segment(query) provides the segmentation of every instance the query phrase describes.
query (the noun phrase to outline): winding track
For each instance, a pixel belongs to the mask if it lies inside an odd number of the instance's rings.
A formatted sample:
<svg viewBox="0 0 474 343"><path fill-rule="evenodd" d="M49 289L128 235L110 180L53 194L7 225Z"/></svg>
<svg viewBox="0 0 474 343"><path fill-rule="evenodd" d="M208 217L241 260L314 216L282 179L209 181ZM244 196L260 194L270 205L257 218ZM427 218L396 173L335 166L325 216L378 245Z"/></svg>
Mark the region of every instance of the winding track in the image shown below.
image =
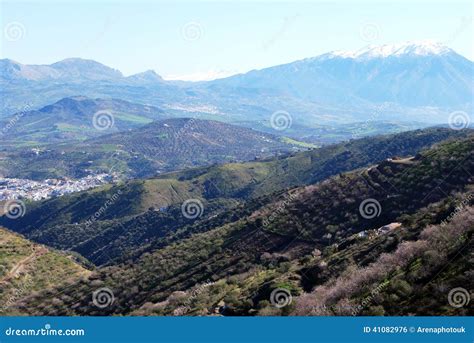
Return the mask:
<svg viewBox="0 0 474 343"><path fill-rule="evenodd" d="M40 246L40 247L33 248L33 252L28 256L24 258L14 265L10 271L0 280L0 283L5 283L18 276L24 270L26 266L37 258L43 255L49 251L44 247Z"/></svg>

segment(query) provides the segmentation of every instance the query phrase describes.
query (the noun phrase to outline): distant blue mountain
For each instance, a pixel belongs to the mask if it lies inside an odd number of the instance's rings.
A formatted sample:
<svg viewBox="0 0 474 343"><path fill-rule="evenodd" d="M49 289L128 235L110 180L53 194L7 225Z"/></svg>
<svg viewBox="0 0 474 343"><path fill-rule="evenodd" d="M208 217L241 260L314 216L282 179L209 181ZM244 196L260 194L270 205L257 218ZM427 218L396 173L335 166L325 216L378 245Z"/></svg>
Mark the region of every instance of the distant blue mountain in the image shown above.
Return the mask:
<svg viewBox="0 0 474 343"><path fill-rule="evenodd" d="M23 80L24 81L51 81L55 80L70 81L113 80L119 79L123 77L120 71L113 69L95 61L76 58L70 58L48 65L24 65L9 59L0 60L0 78L5 81Z"/></svg>
<svg viewBox="0 0 474 343"><path fill-rule="evenodd" d="M310 126L318 124L347 123L368 120L388 120L445 123L451 111L465 111L472 115L474 100L474 63L441 44L429 42L364 47L358 51L335 51L315 57L207 82L179 82L163 80L159 75L151 71L125 77L118 71L94 61L78 59L69 59L49 65L25 65L9 60L0 60L0 93L5 99L0 106L0 117L5 117L19 111L26 103L36 109L64 98L80 94L90 97L115 98L157 106L176 116L196 116L233 122L258 122L267 127L272 113L276 111L285 111L291 114L294 124Z"/></svg>
<svg viewBox="0 0 474 343"><path fill-rule="evenodd" d="M426 42L420 43L408 43L397 45L370 46L355 52L334 51L320 56L230 77L208 83L209 87L230 87L238 89L272 89L291 96L317 102L335 104L340 102L351 103L362 103L366 101L376 103L391 102L405 106L429 106L450 107L473 102L474 86L474 63L441 44Z"/></svg>

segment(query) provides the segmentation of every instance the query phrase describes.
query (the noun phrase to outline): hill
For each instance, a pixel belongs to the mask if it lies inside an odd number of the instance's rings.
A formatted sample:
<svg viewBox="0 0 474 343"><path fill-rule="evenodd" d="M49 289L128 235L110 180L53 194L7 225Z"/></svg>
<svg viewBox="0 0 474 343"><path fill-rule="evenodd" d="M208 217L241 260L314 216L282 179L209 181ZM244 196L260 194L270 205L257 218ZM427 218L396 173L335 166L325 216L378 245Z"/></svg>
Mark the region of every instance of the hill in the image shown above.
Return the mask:
<svg viewBox="0 0 474 343"><path fill-rule="evenodd" d="M28 105L24 110L5 119L3 124L2 139L5 143L2 147L10 146L41 146L53 143L63 142L73 140L82 140L119 131L124 131L142 126L156 120L163 119L167 117L163 110L150 106L141 105L117 99L94 99L81 96L76 96L62 99L55 103L44 107L38 110L30 110Z"/></svg>
<svg viewBox="0 0 474 343"><path fill-rule="evenodd" d="M194 314L255 315L307 313L308 308L318 310L319 304L306 300L312 290L328 304L336 303L340 305L326 310L337 312L339 308L357 310L356 314L394 313L403 314L467 314L467 309L448 306L446 297L432 297L429 291L439 285L438 292L468 279L470 255L465 256L456 253L472 239L472 217L469 207L472 202L472 186L474 139L472 135L468 138L447 141L407 159L391 159L370 167L338 175L321 182L274 195L247 214L245 207L235 210L235 218L222 223L212 218L185 229L193 231L188 237L146 253L136 260L100 269L86 280L77 281L68 287L48 291L17 301L23 313L54 315ZM390 285L381 291L377 304L366 303L359 309L360 300L365 300L367 286L384 282L387 273ZM106 286L114 295L114 302L103 308L93 306L91 293ZM296 306L282 306L271 294L276 289L285 292L286 304L291 303L290 295L297 297ZM467 211L452 215L461 199ZM59 299L54 297L56 291L65 292L69 297ZM418 304L431 304L427 307L408 305L414 297ZM362 287L352 287L361 281L367 280ZM457 262L446 265L441 262L452 259ZM369 238L362 237L359 232L368 232ZM368 200L372 201L370 207L362 206ZM337 303L349 297L350 302ZM394 306L405 302L406 307Z"/></svg>
<svg viewBox="0 0 474 343"><path fill-rule="evenodd" d="M436 128L385 136L366 138L294 154L289 156L260 161L219 165L164 174L152 179L130 181L120 185L100 187L93 190L26 204L27 211L23 217L13 220L1 216L0 223L13 230L20 232L33 240L61 249L74 250L98 265L114 263L181 239L190 233L186 230L180 230L185 226L201 226L190 230L207 230L217 223L221 224L248 215L286 190L296 187L313 184L344 172L371 165L379 161L396 156L410 156L443 140L461 139L468 136L470 131L458 131ZM200 208L200 217L189 219L183 215L181 205L191 198Z"/></svg>
<svg viewBox="0 0 474 343"><path fill-rule="evenodd" d="M0 315L11 315L18 314L14 304L18 299L31 294L51 287L55 287L81 277L87 277L91 272L75 262L76 257L48 249L47 247L30 242L19 235L0 227Z"/></svg>
<svg viewBox="0 0 474 343"><path fill-rule="evenodd" d="M49 145L39 149L16 149L6 153L0 165L5 177L14 177L38 179L57 177L80 177L93 173L119 173L127 177L148 177L162 173L192 167L235 161L244 161L307 148L312 145L291 140L287 141L274 135L263 133L250 129L215 121L184 118L157 121L135 129L78 142ZM53 170L50 165L56 166Z"/></svg>

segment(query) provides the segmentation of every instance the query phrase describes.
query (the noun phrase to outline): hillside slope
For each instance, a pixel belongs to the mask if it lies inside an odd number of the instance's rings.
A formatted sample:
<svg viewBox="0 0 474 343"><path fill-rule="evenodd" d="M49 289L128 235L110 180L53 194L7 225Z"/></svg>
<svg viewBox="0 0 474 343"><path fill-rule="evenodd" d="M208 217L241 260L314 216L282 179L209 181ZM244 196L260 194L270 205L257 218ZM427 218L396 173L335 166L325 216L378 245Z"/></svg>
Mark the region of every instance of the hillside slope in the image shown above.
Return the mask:
<svg viewBox="0 0 474 343"><path fill-rule="evenodd" d="M117 99L96 99L80 96L75 96L62 99L55 103L36 110L31 110L29 105L22 111L14 114L4 120L2 133L3 147L10 146L32 146L42 146L52 143L64 142L72 140L80 140L139 127L156 120L169 117L159 108L132 103Z"/></svg>
<svg viewBox="0 0 474 343"><path fill-rule="evenodd" d="M36 179L71 177L80 177L93 173L118 173L126 177L150 177L161 173L199 166L236 161L245 161L277 154L305 149L312 145L291 141L287 141L277 136L216 121L184 118L161 120L133 129L80 142L48 145L40 149L18 149L5 153L0 162L0 169L6 177L14 177Z"/></svg>
<svg viewBox="0 0 474 343"><path fill-rule="evenodd" d="M18 313L14 303L20 298L33 293L52 287L56 287L62 284L68 283L79 277L87 277L91 272L75 262L72 256L50 250L47 247L33 243L12 232L0 227L0 315L13 315Z"/></svg>
<svg viewBox="0 0 474 343"><path fill-rule="evenodd" d="M295 297L342 276L350 279L358 275L353 268L363 268L371 263L379 263L389 271L395 261L389 257L402 254L404 273L417 270L422 274L406 275L412 282L413 294L424 295L416 302L428 304L430 298L424 285L427 280L437 277L442 266L430 255L444 249L446 256L456 256L457 247L466 245L473 235L469 211L455 220L450 219L457 203L462 200L468 207L472 201L472 188L474 169L474 136L467 138L440 144L409 159L385 161L374 167L346 173L316 184L294 189L275 198L252 213L222 225L209 225L211 229L193 234L189 237L145 254L136 261L103 268L86 280L76 282L73 287L57 289L66 292L69 297L65 299L54 298L47 292L20 300L18 304L25 313L54 315L170 314L183 307L186 314L205 314L220 313L224 315L288 314L295 310L290 306L276 308L270 305L270 294L274 289L283 288ZM400 314L430 314L433 309L439 314L446 313L466 314L465 309L443 307L441 298L432 308L409 306L397 309ZM98 308L92 304L91 294L99 287L107 287L113 292L115 301L105 308ZM445 284L453 285L469 270L468 258L461 257L457 266L458 270L441 269L446 277ZM409 302L410 292L404 294L404 279L400 275L386 296L396 291L399 298L384 299L388 305L401 301ZM439 225L445 219L453 231L443 238L437 227L423 231L428 225ZM374 212L360 205L369 199L379 201ZM357 234L366 230L374 237L367 239ZM393 223L399 223L386 231L377 229ZM420 268L420 263L432 263L432 268ZM390 314L395 309L386 308ZM428 253L428 246L434 253Z"/></svg>
<svg viewBox="0 0 474 343"><path fill-rule="evenodd" d="M206 222L210 217L214 222L218 220L219 225L246 215L288 188L313 184L334 175L372 164L388 157L413 155L439 141L465 137L469 131L461 132L443 129L428 129L408 133L363 139L303 152L286 157L253 162L228 164L169 173L153 179L130 181L121 185L100 187L93 190L28 204L25 216L14 221L1 216L0 223L38 242L50 245L59 249L72 249L99 265L133 256L151 250L187 235L186 230L174 237L175 231L188 225L201 225L201 230L211 227ZM190 199L199 206L200 216L191 220L183 216L181 205ZM101 214L96 218L96 212Z"/></svg>

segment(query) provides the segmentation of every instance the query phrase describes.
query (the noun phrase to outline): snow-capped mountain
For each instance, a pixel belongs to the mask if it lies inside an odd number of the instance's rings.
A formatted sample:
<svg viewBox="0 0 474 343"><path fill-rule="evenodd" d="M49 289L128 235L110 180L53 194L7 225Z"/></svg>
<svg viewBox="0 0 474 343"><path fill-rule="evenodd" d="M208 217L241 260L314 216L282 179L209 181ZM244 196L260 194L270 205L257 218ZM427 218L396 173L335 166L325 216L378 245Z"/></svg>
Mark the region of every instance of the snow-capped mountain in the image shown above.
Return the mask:
<svg viewBox="0 0 474 343"><path fill-rule="evenodd" d="M358 50L354 51L334 51L327 54L326 57L338 57L358 59L365 58L387 58L393 56L401 56L405 55L418 56L441 55L452 53L455 51L440 43L431 41L423 41L421 42L406 42L398 44L387 44L379 46L369 45Z"/></svg>
<svg viewBox="0 0 474 343"><path fill-rule="evenodd" d="M291 96L330 105L344 104L349 109L351 105L364 107L364 103L392 103L403 106L423 106L453 108L473 102L474 82L474 63L442 44L430 42L420 42L366 47L357 51L336 51L290 63L247 73L216 81L210 84L237 88L270 89L279 91Z"/></svg>
<svg viewBox="0 0 474 343"><path fill-rule="evenodd" d="M294 125L364 121L373 117L373 113L383 107L383 116L378 119L427 122L446 122L450 112L459 110L472 113L474 106L474 63L442 44L427 41L377 46L368 46L356 51L335 51L293 62L207 82L179 82L164 80L152 71L125 77L118 71L94 61L70 59L50 65L25 65L9 60L0 60L0 83L5 100L0 106L0 117L18 112L26 102L35 109L63 98L80 94L96 98L116 98L171 109L180 116L200 115L200 110L182 112L179 108L214 108L219 117L229 121L250 122L267 120L273 112L283 110L292 113Z"/></svg>

